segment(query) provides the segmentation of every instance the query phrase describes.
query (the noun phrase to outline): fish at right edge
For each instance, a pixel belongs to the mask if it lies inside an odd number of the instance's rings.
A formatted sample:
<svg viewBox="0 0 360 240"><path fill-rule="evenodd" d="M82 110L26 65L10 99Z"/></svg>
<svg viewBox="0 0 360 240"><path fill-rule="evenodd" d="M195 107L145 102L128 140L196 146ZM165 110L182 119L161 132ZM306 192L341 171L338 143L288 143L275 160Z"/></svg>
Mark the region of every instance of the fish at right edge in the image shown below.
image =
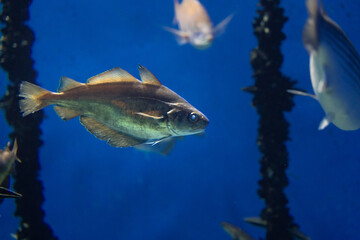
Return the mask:
<svg viewBox="0 0 360 240"><path fill-rule="evenodd" d="M329 17L325 11L322 3L318 0L307 0L306 5L309 16L303 30L303 43L310 56L310 69L311 81L315 96L294 90L289 90L291 93L310 96L317 99L325 112L326 116L320 124L319 129L324 129L330 122L342 130L356 130L360 128L360 58L358 53L353 45L340 27Z"/></svg>

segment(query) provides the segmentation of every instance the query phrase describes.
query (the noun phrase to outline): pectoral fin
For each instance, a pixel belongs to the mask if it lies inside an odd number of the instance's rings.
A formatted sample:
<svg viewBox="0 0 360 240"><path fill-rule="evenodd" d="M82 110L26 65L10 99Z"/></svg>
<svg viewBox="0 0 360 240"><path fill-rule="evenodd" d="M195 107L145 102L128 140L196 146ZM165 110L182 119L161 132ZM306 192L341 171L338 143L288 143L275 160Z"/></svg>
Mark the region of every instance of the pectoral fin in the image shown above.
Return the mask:
<svg viewBox="0 0 360 240"><path fill-rule="evenodd" d="M107 141L108 144L115 147L128 147L137 145L145 142L147 140L141 139L139 139L129 135L122 133L116 131L101 123L100 123L93 119L88 117L81 116L80 119L81 124L85 126L86 129L98 139Z"/></svg>
<svg viewBox="0 0 360 240"><path fill-rule="evenodd" d="M324 117L320 123L318 129L318 130L322 130L324 129L330 124L330 120L326 117Z"/></svg>
<svg viewBox="0 0 360 240"><path fill-rule="evenodd" d="M214 31L214 35L217 37L224 33L225 30L227 25L231 20L234 16L234 14L231 14L228 16L218 24L215 26Z"/></svg>
<svg viewBox="0 0 360 240"><path fill-rule="evenodd" d="M189 42L189 34L185 32L183 32L179 30L171 28L164 26L163 28L167 31L175 35L176 37L176 39L179 45L183 45Z"/></svg>
<svg viewBox="0 0 360 240"><path fill-rule="evenodd" d="M295 95L305 96L310 97L316 100L318 100L316 96L317 95L312 94L297 90L292 89L288 89L287 92Z"/></svg>
<svg viewBox="0 0 360 240"><path fill-rule="evenodd" d="M175 138L167 138L161 141L160 141L153 145L154 144L145 143L147 144L142 144L135 146L135 148L142 151L153 152L163 155L168 155L171 151L173 148L175 144Z"/></svg>

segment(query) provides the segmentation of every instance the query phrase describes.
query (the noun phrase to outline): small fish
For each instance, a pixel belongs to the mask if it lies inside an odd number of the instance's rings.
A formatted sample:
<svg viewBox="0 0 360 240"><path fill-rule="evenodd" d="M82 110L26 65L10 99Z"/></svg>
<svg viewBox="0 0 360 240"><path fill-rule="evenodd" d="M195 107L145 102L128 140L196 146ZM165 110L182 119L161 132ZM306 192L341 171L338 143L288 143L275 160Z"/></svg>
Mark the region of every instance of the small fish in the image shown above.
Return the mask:
<svg viewBox="0 0 360 240"><path fill-rule="evenodd" d="M339 26L332 20L329 17L325 11L322 3L317 0L307 0L306 4L309 16L303 30L303 43L310 56L310 69L311 81L315 96L294 90L289 91L296 94L311 96L317 99L325 112L326 116L320 124L319 129L323 129L331 122L339 128L343 130L355 130L360 128L360 97L360 58L358 53L348 38Z"/></svg>
<svg viewBox="0 0 360 240"><path fill-rule="evenodd" d="M0 203L2 200L2 198L8 198L21 197L21 194L14 192L9 189L8 188L10 184L10 174L14 167L14 163L16 160L21 163L21 160L16 156L18 148L17 141L15 138L13 149L12 147L12 150L10 150L10 141L8 144L3 150L0 150Z"/></svg>
<svg viewBox="0 0 360 240"><path fill-rule="evenodd" d="M267 221L257 217L247 217L249 218L245 218L244 221L255 226L265 228L267 227ZM299 227L298 226L294 226L288 230L292 235L295 238L299 240L311 240L310 238L300 231Z"/></svg>
<svg viewBox="0 0 360 240"><path fill-rule="evenodd" d="M20 162L22 161L16 156L18 148L17 141L15 138L13 149L12 147L12 150L10 150L10 141L8 144L3 150L0 150L0 185L3 184L3 183L10 174L14 164L15 160L16 160Z"/></svg>
<svg viewBox="0 0 360 240"><path fill-rule="evenodd" d="M178 24L179 30L167 27L164 27L164 29L176 35L178 41L180 45L184 44L189 43L198 49L202 50L210 47L215 37L219 35L224 32L226 26L230 21L233 17L233 13L220 22L217 26L213 27L213 24L210 19L206 10L201 3L197 0L184 0L180 4L178 0L174 0L175 12L175 17L174 21Z"/></svg>
<svg viewBox="0 0 360 240"><path fill-rule="evenodd" d="M109 145L117 147L127 147L148 144L154 145L169 138L196 134L204 131L209 122L206 116L192 106L177 94L161 84L157 78L143 66L139 65L141 81L137 79L121 68L115 68L90 78L85 84L77 82L66 77L62 77L57 93L51 92L33 84L26 82L21 83L19 96L25 98L20 101L20 109L24 117L49 105L54 105L55 112L65 121L79 116L81 122L89 132L101 140L105 140Z"/></svg>
<svg viewBox="0 0 360 240"><path fill-rule="evenodd" d="M253 240L253 238L248 234L241 229L233 225L226 222L222 222L221 224L223 228L233 239L234 240Z"/></svg>

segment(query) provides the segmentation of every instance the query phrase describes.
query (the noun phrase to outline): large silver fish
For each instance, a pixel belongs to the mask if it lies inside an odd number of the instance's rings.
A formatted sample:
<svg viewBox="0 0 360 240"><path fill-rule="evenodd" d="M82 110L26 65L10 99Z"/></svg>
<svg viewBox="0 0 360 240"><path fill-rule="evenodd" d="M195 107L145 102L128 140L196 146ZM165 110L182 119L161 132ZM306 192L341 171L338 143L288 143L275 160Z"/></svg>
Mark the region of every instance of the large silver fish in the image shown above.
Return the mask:
<svg viewBox="0 0 360 240"><path fill-rule="evenodd" d="M227 24L229 23L233 16L232 14L227 17L216 26L214 27L206 10L201 3L197 0L184 0L180 3L176 0L174 0L175 14L175 23L177 23L179 27L179 30L166 27L164 27L166 30L176 35L179 43L180 44L190 43L192 45L196 48L201 49L205 49L210 47L215 37L223 32Z"/></svg>
<svg viewBox="0 0 360 240"><path fill-rule="evenodd" d="M137 79L121 68L115 68L90 78L85 84L77 82L66 77L62 77L57 93L51 92L27 82L21 84L19 96L25 98L20 101L20 109L24 116L35 112L49 105L54 105L55 112L65 121L79 116L81 122L91 134L115 147L128 147L143 144L154 144L170 138L200 133L204 131L209 122L206 116L192 106L177 94L161 84L156 77L143 66L139 65L141 81Z"/></svg>
<svg viewBox="0 0 360 240"><path fill-rule="evenodd" d="M303 43L310 56L310 71L312 87L315 93L314 98L318 100L325 112L326 116L318 128L323 129L331 122L339 128L343 130L357 130L360 126L360 58L358 53L348 38L339 26L327 15L321 2L317 0L307 0L306 4L309 16L303 30Z"/></svg>

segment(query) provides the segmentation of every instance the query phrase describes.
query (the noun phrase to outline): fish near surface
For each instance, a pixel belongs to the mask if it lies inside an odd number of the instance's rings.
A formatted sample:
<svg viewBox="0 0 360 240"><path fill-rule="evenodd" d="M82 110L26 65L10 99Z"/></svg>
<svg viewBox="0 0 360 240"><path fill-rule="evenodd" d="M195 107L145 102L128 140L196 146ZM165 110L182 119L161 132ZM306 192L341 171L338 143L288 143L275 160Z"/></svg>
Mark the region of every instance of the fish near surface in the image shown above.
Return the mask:
<svg viewBox="0 0 360 240"><path fill-rule="evenodd" d="M229 23L233 16L232 14L226 18L216 26L214 27L206 10L202 4L197 0L183 0L180 4L178 0L174 0L175 14L175 22L179 25L179 30L166 27L164 29L176 35L179 44L189 43L196 48L201 49L205 49L210 47L215 37L219 35L224 31L227 24Z"/></svg>
<svg viewBox="0 0 360 240"><path fill-rule="evenodd" d="M25 81L21 84L19 96L25 98L20 101L20 109L24 117L49 105L54 105L55 112L65 121L79 116L82 124L96 137L115 147L128 147L143 144L155 144L169 138L196 134L204 131L209 122L206 116L192 106L181 97L160 83L156 77L143 66L139 65L139 70L142 81L138 80L121 68L115 68L90 78L85 84L77 82L66 77L62 77L57 93L51 92Z"/></svg>
<svg viewBox="0 0 360 240"><path fill-rule="evenodd" d="M308 10L309 16L303 30L303 43L310 56L310 71L312 87L315 93L314 97L318 100L325 112L326 116L318 128L323 129L331 122L339 128L343 130L357 130L360 126L360 58L358 53L355 48L340 27L327 15L321 2L317 0L307 0L306 5Z"/></svg>

